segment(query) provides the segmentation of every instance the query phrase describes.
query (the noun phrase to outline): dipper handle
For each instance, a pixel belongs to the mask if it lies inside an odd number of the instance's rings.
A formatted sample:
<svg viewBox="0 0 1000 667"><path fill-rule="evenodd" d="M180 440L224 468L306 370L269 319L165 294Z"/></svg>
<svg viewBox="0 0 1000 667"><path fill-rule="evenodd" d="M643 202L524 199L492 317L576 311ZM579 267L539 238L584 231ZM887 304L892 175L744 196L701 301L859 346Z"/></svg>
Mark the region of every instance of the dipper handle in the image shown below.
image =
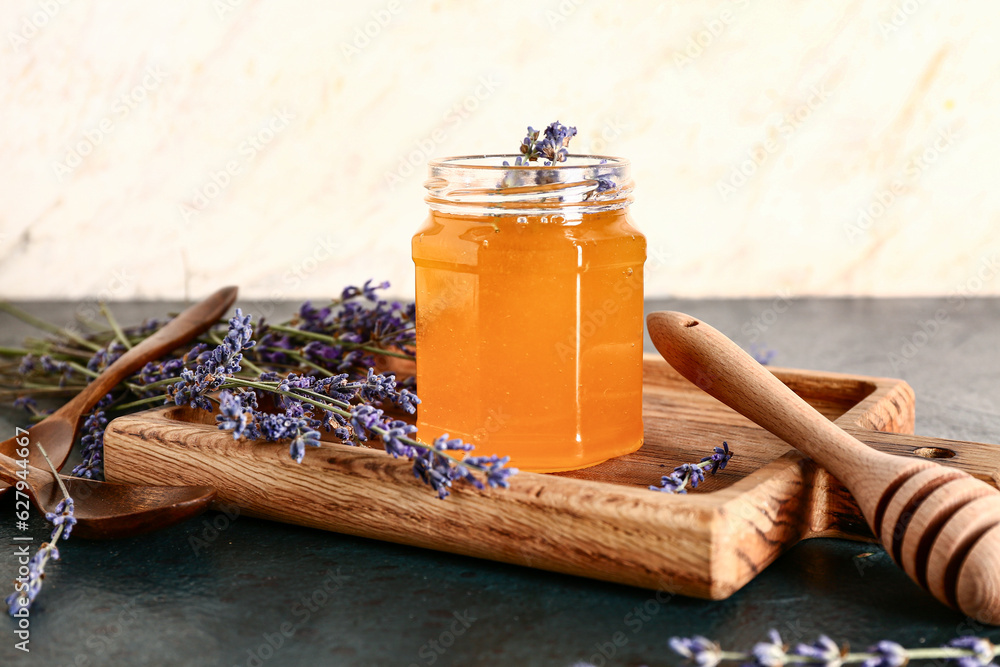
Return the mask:
<svg viewBox="0 0 1000 667"><path fill-rule="evenodd" d="M985 624L1000 625L1000 490L961 471L947 468L930 461L890 455L871 449L821 415L739 347L714 328L690 316L675 312L654 312L646 318L649 334L658 351L680 374L717 399L809 456L835 476L855 497L874 534L909 576L941 601Z"/></svg>

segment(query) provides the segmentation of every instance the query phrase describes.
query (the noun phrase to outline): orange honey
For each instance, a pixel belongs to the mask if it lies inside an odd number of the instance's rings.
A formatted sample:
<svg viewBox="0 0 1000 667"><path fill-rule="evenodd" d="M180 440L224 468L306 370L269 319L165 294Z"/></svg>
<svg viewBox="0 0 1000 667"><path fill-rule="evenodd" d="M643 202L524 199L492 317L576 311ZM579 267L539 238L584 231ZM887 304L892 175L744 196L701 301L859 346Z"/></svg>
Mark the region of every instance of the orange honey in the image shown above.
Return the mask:
<svg viewBox="0 0 1000 667"><path fill-rule="evenodd" d="M490 186L504 171L495 167L454 167L453 172L472 172L472 176L447 171L451 161L432 163L428 199L432 212L411 241L416 271L417 390L421 398L417 423L421 439L427 442L445 432L476 445L475 455L510 455L512 467L541 472L579 469L635 450L642 444L642 366L644 237L632 226L627 209L631 185L624 160L601 168L619 178L619 192L600 200L578 194L595 168L569 166L545 170L558 173L556 186L513 185L510 192Z"/></svg>

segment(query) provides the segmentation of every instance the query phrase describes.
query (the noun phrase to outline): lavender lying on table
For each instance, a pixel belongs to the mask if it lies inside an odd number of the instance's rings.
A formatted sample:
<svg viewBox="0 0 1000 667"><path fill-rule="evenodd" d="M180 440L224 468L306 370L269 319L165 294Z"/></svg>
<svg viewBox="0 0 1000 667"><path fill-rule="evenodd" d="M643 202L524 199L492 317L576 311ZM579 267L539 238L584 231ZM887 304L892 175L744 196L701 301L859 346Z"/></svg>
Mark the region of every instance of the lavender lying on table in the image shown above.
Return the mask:
<svg viewBox="0 0 1000 667"><path fill-rule="evenodd" d="M756 643L749 652L724 651L718 643L701 636L684 638L674 637L668 643L674 651L699 667L714 667L724 662L738 662L751 667L782 667L786 665L821 665L825 667L839 667L843 665L860 663L864 667L903 667L910 661L928 660L943 661L957 667L996 667L992 660L1000 654L1000 647L993 644L989 639L972 636L959 637L940 647L906 648L895 642L883 640L863 652L850 652L846 645L839 645L827 636L822 635L811 644L799 643L793 648L784 644L778 632L771 629L768 641Z"/></svg>

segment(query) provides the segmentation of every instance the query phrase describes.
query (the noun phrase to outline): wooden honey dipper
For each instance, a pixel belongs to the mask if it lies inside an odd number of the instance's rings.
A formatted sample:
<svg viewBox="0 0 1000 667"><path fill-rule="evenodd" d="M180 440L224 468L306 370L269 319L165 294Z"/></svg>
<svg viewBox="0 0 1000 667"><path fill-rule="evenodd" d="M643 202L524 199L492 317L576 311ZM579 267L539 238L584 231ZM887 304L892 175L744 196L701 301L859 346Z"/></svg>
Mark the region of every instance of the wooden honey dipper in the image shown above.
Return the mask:
<svg viewBox="0 0 1000 667"><path fill-rule="evenodd" d="M927 460L887 454L870 448L820 414L738 346L714 328L684 313L655 311L646 318L649 334L658 351L680 374L717 399L810 457L832 474L853 494L875 536L910 577L941 601L984 624L1000 625L1000 490L965 473Z"/></svg>

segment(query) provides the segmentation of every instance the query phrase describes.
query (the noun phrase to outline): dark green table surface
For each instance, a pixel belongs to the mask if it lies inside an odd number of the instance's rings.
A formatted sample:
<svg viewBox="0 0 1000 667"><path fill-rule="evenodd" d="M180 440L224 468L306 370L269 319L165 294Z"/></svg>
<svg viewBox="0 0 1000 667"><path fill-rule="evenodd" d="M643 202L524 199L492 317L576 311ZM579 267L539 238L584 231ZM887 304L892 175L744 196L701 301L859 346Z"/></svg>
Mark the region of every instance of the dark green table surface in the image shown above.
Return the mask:
<svg viewBox="0 0 1000 667"><path fill-rule="evenodd" d="M68 541L31 614L31 655L14 650L13 622L0 620L0 665L570 665L582 660L619 665L676 665L666 645L669 636L703 634L736 649L748 648L774 627L790 642L811 639L821 632L860 649L883 637L915 646L933 645L973 631L1000 641L1000 630L977 628L915 587L878 546L825 539L799 544L728 601L713 602L677 597L659 602L654 592L241 517L231 521L214 513L152 535L113 542ZM916 389L918 434L1000 443L1000 299L952 299L886 300L670 300L647 304L652 309L679 309L699 316L746 346L756 339L777 351L775 365L905 378ZM0 577L14 577L13 504L9 496L0 501ZM128 303L114 307L120 320L128 323L178 307L175 303ZM79 303L23 303L30 311L58 324L68 323ZM0 314L0 345L16 343L30 330ZM0 432L6 438L23 416L3 409ZM43 519L34 512L31 529L39 538L47 532ZM214 538L194 549L191 538Z"/></svg>

